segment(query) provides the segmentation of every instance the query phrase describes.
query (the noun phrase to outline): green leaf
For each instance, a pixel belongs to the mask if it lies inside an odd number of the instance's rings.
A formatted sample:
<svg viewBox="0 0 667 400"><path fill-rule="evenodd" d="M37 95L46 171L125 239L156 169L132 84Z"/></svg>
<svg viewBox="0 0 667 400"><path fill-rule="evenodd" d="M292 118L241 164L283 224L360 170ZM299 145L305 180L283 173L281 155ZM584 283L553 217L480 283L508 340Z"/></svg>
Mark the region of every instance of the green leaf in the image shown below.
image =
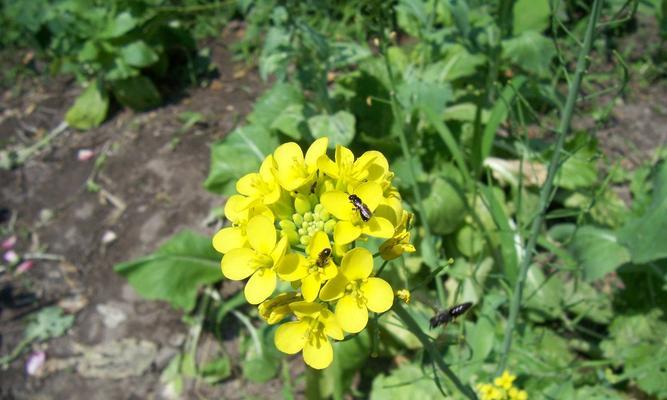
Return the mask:
<svg viewBox="0 0 667 400"><path fill-rule="evenodd" d="M224 379L231 376L231 363L229 357L226 355L224 355L204 365L201 369L200 373L206 382L210 384L215 383Z"/></svg>
<svg viewBox="0 0 667 400"><path fill-rule="evenodd" d="M107 114L109 101L108 95L100 83L96 82L91 82L81 95L77 98L73 106L67 112L65 116L65 121L71 126L77 129L86 130L100 125L104 120Z"/></svg>
<svg viewBox="0 0 667 400"><path fill-rule="evenodd" d="M339 69L348 66L352 64L356 64L367 58L371 57L372 54L369 48L353 42L335 42L330 45L329 68L334 69Z"/></svg>
<svg viewBox="0 0 667 400"><path fill-rule="evenodd" d="M262 95L255 104L252 112L248 115L247 119L250 124L259 125L267 129L270 129L274 121L284 112L285 108L293 104L303 105L303 94L293 85L286 83L278 83Z"/></svg>
<svg viewBox="0 0 667 400"><path fill-rule="evenodd" d="M114 267L115 271L124 276L139 294L149 299L155 299L167 301L174 307L189 311L193 309L196 303L198 289L203 285L215 283L223 278L220 269L220 255L213 250L210 237L199 235L189 231L183 231L171 238L154 253L146 257L137 260L119 264Z"/></svg>
<svg viewBox="0 0 667 400"><path fill-rule="evenodd" d="M613 271L630 260L630 255L627 249L623 246L619 244L615 232L589 225L585 225L577 228L569 248L571 253L583 270L584 278L589 282L603 277L608 273Z"/></svg>
<svg viewBox="0 0 667 400"><path fill-rule="evenodd" d="M466 214L464 199L459 194L451 182L440 178L436 178L431 186L431 192L424 200L424 206L430 229L437 234L448 234L457 230L463 221Z"/></svg>
<svg viewBox="0 0 667 400"><path fill-rule="evenodd" d="M280 368L281 364L282 354L276 348L274 344L275 326L270 326L266 325L257 331L260 342L261 352L252 345L246 354L246 359L242 362L243 375L248 381L260 383L266 382L276 376Z"/></svg>
<svg viewBox="0 0 667 400"><path fill-rule="evenodd" d="M445 83L424 81L424 80L413 78L415 79L406 79L397 89L397 98L404 108L409 111L420 110L427 112L431 112L438 115L442 115L445 105L450 101L453 96L451 88L449 84Z"/></svg>
<svg viewBox="0 0 667 400"><path fill-rule="evenodd" d="M158 106L163 102L160 94L150 79L144 76L139 75L130 78L119 80L115 80L111 82L112 91L116 99L123 105L138 111L144 111Z"/></svg>
<svg viewBox="0 0 667 400"><path fill-rule="evenodd" d="M416 399L423 400L438 399L442 399L443 396L432 378L424 371L417 366L412 364L404 364L387 375L378 375L373 381L370 397L371 400Z"/></svg>
<svg viewBox="0 0 667 400"><path fill-rule="evenodd" d="M538 314L533 315L534 319L541 322L545 316L556 317L560 311L563 298L563 282L559 274L553 274L547 277L542 271L538 265L532 265L529 269L526 280L524 295L524 302L528 308L538 311Z"/></svg>
<svg viewBox="0 0 667 400"><path fill-rule="evenodd" d="M598 171L597 166L598 151L595 139L590 135L584 132L580 132L568 140L564 147L565 152L570 155L565 160L559 169L554 180L554 184L565 189L573 190L581 188L587 189L596 184Z"/></svg>
<svg viewBox="0 0 667 400"><path fill-rule="evenodd" d="M279 144L278 139L266 129L258 125L248 125L236 129L224 139L214 144L211 149L211 162L208 176L204 184L205 188L212 192L222 194L233 194L236 180L246 174L258 170L261 163L267 155L271 154Z"/></svg>
<svg viewBox="0 0 667 400"><path fill-rule="evenodd" d="M308 125L311 133L314 138L329 137L329 146L332 147L339 144L345 146L351 143L355 135L355 117L351 113L341 110L332 115L327 114L317 115L308 119Z"/></svg>
<svg viewBox="0 0 667 400"><path fill-rule="evenodd" d="M53 306L41 309L36 315L31 316L25 332L25 337L34 340L44 341L45 340L61 336L73 325L74 319L74 315L65 315L62 308Z"/></svg>
<svg viewBox="0 0 667 400"><path fill-rule="evenodd" d="M653 188L652 201L645 214L638 218L630 220L621 229L618 234L619 242L629 248L633 263L640 264L646 263L667 257L667 246L664 245L664 238L667 237L667 161L656 167Z"/></svg>
<svg viewBox="0 0 667 400"><path fill-rule="evenodd" d="M98 37L107 39L119 37L133 29L140 21L129 12L125 11L120 13L111 21L107 25L99 34Z"/></svg>
<svg viewBox="0 0 667 400"><path fill-rule="evenodd" d="M645 392L658 398L664 398L667 394L667 347L664 342L667 335L667 323L661 320L662 312L657 308L648 313L628 316L618 315L609 327L610 339L603 341L600 346L606 357L614 361L616 365L623 366L623 376L632 380Z"/></svg>
<svg viewBox="0 0 667 400"><path fill-rule="evenodd" d="M494 192L497 188L487 187L483 187L482 192L490 213L496 226L497 230L496 234L499 238L499 249L502 257L503 269L504 274L510 285L514 285L518 276L518 258L516 250L518 233L510 224L510 219L500 199L497 198Z"/></svg>
<svg viewBox="0 0 667 400"><path fill-rule="evenodd" d="M305 133L307 133L307 127L303 112L303 105L299 104L291 104L285 108L281 114L272 122L270 128L275 129L295 140L301 140Z"/></svg>
<svg viewBox="0 0 667 400"><path fill-rule="evenodd" d="M447 48L445 56L443 60L432 64L426 67L426 75L430 76L434 74L439 78L436 79L450 82L462 78L470 77L477 73L478 68L480 68L487 62L487 57L482 54L472 54L462 45L454 43L451 47Z"/></svg>
<svg viewBox="0 0 667 400"><path fill-rule="evenodd" d="M141 68L146 67L156 62L159 57L157 53L142 40L138 40L122 47L120 51L121 56L129 66Z"/></svg>
<svg viewBox="0 0 667 400"><path fill-rule="evenodd" d="M513 14L513 34L518 35L527 31L533 31L542 32L549 26L550 10L549 0L518 0L514 2Z"/></svg>
<svg viewBox="0 0 667 400"><path fill-rule="evenodd" d="M550 39L534 31L527 31L516 37L502 41L502 50L503 56L515 65L520 67L524 70L541 77L547 77L550 73L550 66L552 58L556 55L555 47Z"/></svg>

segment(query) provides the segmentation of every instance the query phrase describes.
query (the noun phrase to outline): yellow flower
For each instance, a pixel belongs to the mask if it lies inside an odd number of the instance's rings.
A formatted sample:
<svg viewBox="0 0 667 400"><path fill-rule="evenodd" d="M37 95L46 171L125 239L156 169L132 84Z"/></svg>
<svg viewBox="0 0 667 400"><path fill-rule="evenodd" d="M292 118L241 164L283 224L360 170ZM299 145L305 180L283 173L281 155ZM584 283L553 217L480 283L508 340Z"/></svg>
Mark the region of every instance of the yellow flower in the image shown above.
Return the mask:
<svg viewBox="0 0 667 400"><path fill-rule="evenodd" d="M285 292L287 293L282 293L275 297L264 301L258 307L259 316L270 324L274 324L280 321L292 313L291 309L289 307L290 304L297 301L301 301L301 297L298 293L292 292Z"/></svg>
<svg viewBox="0 0 667 400"><path fill-rule="evenodd" d="M327 235L322 230L315 233L307 247L306 252L308 256L307 258L299 254L293 253L286 255L277 269L280 278L289 281L294 281L301 280L301 290L305 301L310 302L314 301L318 296L322 283L334 277L338 272L337 267L333 261L331 256L333 251Z"/></svg>
<svg viewBox="0 0 667 400"><path fill-rule="evenodd" d="M393 291L390 285L381 278L369 277L373 269L373 258L371 253L363 248L355 248L346 253L342 260L338 275L326 283L320 293L320 299L324 301L338 300L335 311L336 316L343 330L352 333L360 332L366 326L368 319L368 310L379 313L386 311L393 305Z"/></svg>
<svg viewBox="0 0 667 400"><path fill-rule="evenodd" d="M244 196L236 195L232 195L227 201L225 205L225 215L232 223L232 227L223 228L214 235L212 242L214 249L219 252L225 254L231 250L237 248L248 247L247 228L248 220L257 215L262 215L273 220L273 214L266 206L259 204L247 208L248 200Z"/></svg>
<svg viewBox="0 0 667 400"><path fill-rule="evenodd" d="M518 388L512 387L508 392L510 400L526 400L528 399L528 395L526 391L517 389Z"/></svg>
<svg viewBox="0 0 667 400"><path fill-rule="evenodd" d="M333 359L333 349L328 337L338 340L343 340L343 332L332 312L322 304L305 302L296 302L289 305L299 321L285 323L276 330L274 342L277 348L281 351L288 354L295 354L303 350L304 361L312 368L321 369L328 367Z"/></svg>
<svg viewBox="0 0 667 400"><path fill-rule="evenodd" d="M236 184L236 190L241 194L247 196L250 203L260 202L266 205L270 205L277 202L281 196L281 188L274 174L274 165L273 158L270 154L262 163L260 167L259 173L250 173L240 178Z"/></svg>
<svg viewBox="0 0 667 400"><path fill-rule="evenodd" d="M407 289L401 289L397 291L396 292L396 296L406 304L407 304L410 302L411 294L410 296L410 291Z"/></svg>
<svg viewBox="0 0 667 400"><path fill-rule="evenodd" d="M379 249L381 257L386 260L391 260L400 256L405 252L411 253L416 251L415 247L410 242L410 233L408 230L411 224L412 214L406 211L403 211L403 216L400 222L396 228L393 236L382 244Z"/></svg>
<svg viewBox="0 0 667 400"><path fill-rule="evenodd" d="M386 218L373 215L366 221L360 216L360 211L350 202L350 195L356 195L368 209L372 214L379 205L382 198L382 190L379 184L374 182L369 182L358 185L351 193L340 191L332 191L324 193L321 197L321 203L325 209L340 221L334 226L334 241L338 246L352 242L358 238L362 233L370 236L382 238L387 238L391 237L394 231L394 227Z"/></svg>
<svg viewBox="0 0 667 400"><path fill-rule="evenodd" d="M267 299L273 292L276 286L277 280L275 269L286 253L288 242L286 236L276 243L276 230L271 219L262 215L256 215L247 223L247 237L250 247L232 249L222 258L221 267L223 275L232 280L242 280L251 276L244 289L245 297L250 304L258 304Z"/></svg>
<svg viewBox="0 0 667 400"><path fill-rule="evenodd" d="M356 186L362 182L367 181L372 181L379 182L383 180L389 169L387 160L382 153L375 151L368 151L363 154L356 161L352 151L338 144L335 151L335 161L333 161L326 156L321 156L318 161L318 168L325 174L337 180L337 189L345 191L350 191Z"/></svg>
<svg viewBox="0 0 667 400"><path fill-rule="evenodd" d="M305 158L302 150L299 145L293 142L286 143L278 147L273 154L279 183L285 190L292 191L300 188L311 183L315 179L318 163L318 159L326 153L326 149L328 145L328 138L324 137L319 139L312 143L306 153Z"/></svg>
<svg viewBox="0 0 667 400"><path fill-rule="evenodd" d="M512 386L513 382L516 378L517 377L513 375L508 372L509 371L504 371L500 377L495 378L494 383L497 386L502 388L506 390L509 390Z"/></svg>

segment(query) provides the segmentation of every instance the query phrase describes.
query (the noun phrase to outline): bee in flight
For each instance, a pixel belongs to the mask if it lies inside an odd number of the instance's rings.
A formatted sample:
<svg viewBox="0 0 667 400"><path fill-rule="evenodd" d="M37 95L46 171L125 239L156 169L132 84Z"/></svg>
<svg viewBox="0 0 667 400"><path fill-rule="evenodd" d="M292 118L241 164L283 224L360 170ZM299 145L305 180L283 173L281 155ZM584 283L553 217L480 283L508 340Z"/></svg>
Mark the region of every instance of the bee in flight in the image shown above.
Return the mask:
<svg viewBox="0 0 667 400"><path fill-rule="evenodd" d="M370 210L367 205L363 203L361 199L355 194L351 194L348 198L353 205L359 213L360 216L363 221L366 222L373 216Z"/></svg>
<svg viewBox="0 0 667 400"><path fill-rule="evenodd" d="M333 251L329 248L324 248L319 254L316 263L318 267L323 268L327 263L332 252Z"/></svg>
<svg viewBox="0 0 667 400"><path fill-rule="evenodd" d="M466 312L474 303L469 302L465 302L454 306L444 311L437 314L430 319L430 328L435 328L440 325L444 324L445 325Z"/></svg>

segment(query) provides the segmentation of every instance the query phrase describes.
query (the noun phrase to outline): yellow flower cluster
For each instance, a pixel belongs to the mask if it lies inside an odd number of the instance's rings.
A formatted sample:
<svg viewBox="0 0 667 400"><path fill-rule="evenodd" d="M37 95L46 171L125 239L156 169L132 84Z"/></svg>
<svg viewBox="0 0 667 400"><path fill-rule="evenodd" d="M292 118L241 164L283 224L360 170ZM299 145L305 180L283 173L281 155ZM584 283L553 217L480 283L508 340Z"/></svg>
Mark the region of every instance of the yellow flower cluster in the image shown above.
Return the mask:
<svg viewBox="0 0 667 400"><path fill-rule="evenodd" d="M527 392L514 386L515 375L510 374L508 371L504 371L500 377L495 378L493 384L487 383L478 384L477 389L480 395L481 400L527 400L528 398Z"/></svg>
<svg viewBox="0 0 667 400"><path fill-rule="evenodd" d="M326 153L329 138L315 140L304 155L300 146L292 142L281 145L262 162L258 172L245 175L236 184L237 194L230 197L225 206L225 215L232 225L222 229L213 237L213 247L223 255L221 266L223 276L234 281L248 279L244 291L247 302L258 305L259 315L270 324L276 324L289 317L296 319L280 326L276 331L275 344L283 353L294 354L303 351L304 362L316 369L326 368L333 361L333 350L329 339L342 340L345 333L359 333L367 324L369 311L380 313L389 310L393 303L393 289L385 280L375 276L373 254L365 248L355 246L371 237L386 239L379 249L379 255L387 261L416 250L410 243L410 226L412 215L403 209L399 192L391 184L393 174L383 153L369 150L356 159L351 150L337 145L333 161ZM283 291L274 296L279 281L290 282Z"/></svg>

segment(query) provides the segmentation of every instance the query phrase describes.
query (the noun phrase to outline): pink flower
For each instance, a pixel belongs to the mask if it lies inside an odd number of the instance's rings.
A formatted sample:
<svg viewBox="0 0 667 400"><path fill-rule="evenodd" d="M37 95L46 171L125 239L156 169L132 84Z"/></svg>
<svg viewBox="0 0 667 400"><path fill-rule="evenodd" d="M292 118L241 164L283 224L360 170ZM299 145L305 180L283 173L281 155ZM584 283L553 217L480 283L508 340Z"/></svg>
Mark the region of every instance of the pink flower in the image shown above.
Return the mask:
<svg viewBox="0 0 667 400"><path fill-rule="evenodd" d="M11 250L10 250L6 252L5 253L3 257L5 261L12 265L17 263L20 259L18 255L15 251Z"/></svg>
<svg viewBox="0 0 667 400"><path fill-rule="evenodd" d="M38 351L31 354L26 363L26 371L29 375L34 376L40 374L46 359L46 353L42 351Z"/></svg>
<svg viewBox="0 0 667 400"><path fill-rule="evenodd" d="M93 150L87 149L80 149L77 155L77 159L80 161L85 161L89 160L94 157L95 153Z"/></svg>
<svg viewBox="0 0 667 400"><path fill-rule="evenodd" d="M25 273L33 267L33 261L29 260L27 260L22 262L21 262L16 269L16 273L19 274Z"/></svg>
<svg viewBox="0 0 667 400"><path fill-rule="evenodd" d="M14 235L13 235L4 240L0 246L3 250L8 250L12 249L15 245L17 241L17 237Z"/></svg>

